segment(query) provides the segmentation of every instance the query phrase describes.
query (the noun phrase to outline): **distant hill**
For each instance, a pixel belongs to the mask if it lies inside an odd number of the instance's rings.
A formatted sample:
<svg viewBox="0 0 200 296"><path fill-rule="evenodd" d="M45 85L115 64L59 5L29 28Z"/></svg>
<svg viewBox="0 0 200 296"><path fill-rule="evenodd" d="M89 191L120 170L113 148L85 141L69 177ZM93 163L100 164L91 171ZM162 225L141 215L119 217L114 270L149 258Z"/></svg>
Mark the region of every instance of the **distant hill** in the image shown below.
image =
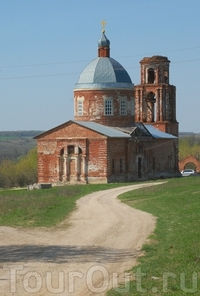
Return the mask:
<svg viewBox="0 0 200 296"><path fill-rule="evenodd" d="M36 146L36 140L33 139L33 137L43 132L44 131L32 130L30 131L0 131L0 162L4 159L16 160L25 155L34 147Z"/></svg>
<svg viewBox="0 0 200 296"><path fill-rule="evenodd" d="M200 136L200 133L188 132L179 132L179 137L183 137L192 136Z"/></svg>

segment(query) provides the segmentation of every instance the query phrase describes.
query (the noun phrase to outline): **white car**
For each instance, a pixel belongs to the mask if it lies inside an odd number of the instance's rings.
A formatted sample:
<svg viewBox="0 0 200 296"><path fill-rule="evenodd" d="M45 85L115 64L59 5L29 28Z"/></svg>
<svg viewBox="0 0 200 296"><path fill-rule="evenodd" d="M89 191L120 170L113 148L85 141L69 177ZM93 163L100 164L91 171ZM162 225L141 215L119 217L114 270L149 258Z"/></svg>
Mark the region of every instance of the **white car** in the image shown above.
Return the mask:
<svg viewBox="0 0 200 296"><path fill-rule="evenodd" d="M181 172L182 176L188 176L196 174L194 173L196 172L192 169L186 169L182 171Z"/></svg>

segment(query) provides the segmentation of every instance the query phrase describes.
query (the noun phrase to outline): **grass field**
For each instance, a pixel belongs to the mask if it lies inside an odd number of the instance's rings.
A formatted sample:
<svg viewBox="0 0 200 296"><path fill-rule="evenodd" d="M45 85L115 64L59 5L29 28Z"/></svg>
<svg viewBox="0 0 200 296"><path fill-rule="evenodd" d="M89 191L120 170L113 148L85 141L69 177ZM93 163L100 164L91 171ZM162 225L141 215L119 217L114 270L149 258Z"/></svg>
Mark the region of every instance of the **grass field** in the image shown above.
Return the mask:
<svg viewBox="0 0 200 296"><path fill-rule="evenodd" d="M144 256L139 259L139 263L131 272L132 281L129 287L128 283L124 288L124 292L110 291L108 295L116 296L123 295L129 296L148 295L168 295L172 296L193 295L200 295L200 177L186 177L184 178L172 179L162 185L137 190L123 194L120 198L122 201L135 208L151 213L157 217L157 225L155 231L152 235L149 243L143 246Z"/></svg>
<svg viewBox="0 0 200 296"><path fill-rule="evenodd" d="M36 190L32 191L22 190L0 190L0 224L1 226L5 225L15 227L51 227L56 225L65 219L74 209L76 205L76 200L81 197L92 192L126 185L130 184L121 184L114 184L85 185L77 185L58 187L54 187L50 189Z"/></svg>
<svg viewBox="0 0 200 296"><path fill-rule="evenodd" d="M143 246L144 256L139 258L138 265L131 270L130 274L132 281L124 287L122 286L117 290L112 290L108 292L108 296L118 296L122 295L131 296L147 295L149 296L158 295L171 296L194 295L200 295L200 177L186 177L166 180L165 184L132 191L119 196L121 200L130 206L151 213L157 217L156 229L150 238L149 243ZM14 191L0 191L0 225L27 227L31 227L44 226L48 227L57 225L60 222L75 208L75 202L79 197L95 191L111 188L125 184L103 184L101 185L91 185L59 187L45 190L28 191L24 190Z"/></svg>

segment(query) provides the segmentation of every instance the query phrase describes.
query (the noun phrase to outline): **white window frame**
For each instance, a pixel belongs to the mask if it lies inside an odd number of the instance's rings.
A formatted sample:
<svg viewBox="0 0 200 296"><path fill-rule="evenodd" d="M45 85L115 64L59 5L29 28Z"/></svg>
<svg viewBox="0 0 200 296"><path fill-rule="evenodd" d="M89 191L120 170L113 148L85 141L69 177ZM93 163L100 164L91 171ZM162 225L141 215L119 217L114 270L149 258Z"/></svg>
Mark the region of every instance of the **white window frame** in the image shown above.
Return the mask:
<svg viewBox="0 0 200 296"><path fill-rule="evenodd" d="M82 100L78 100L77 109L77 114L78 116L82 116L83 114L83 101Z"/></svg>
<svg viewBox="0 0 200 296"><path fill-rule="evenodd" d="M127 115L127 100L125 99L121 99L120 102L120 115Z"/></svg>
<svg viewBox="0 0 200 296"><path fill-rule="evenodd" d="M109 116L113 115L113 100L111 99L105 99L104 102L104 115Z"/></svg>

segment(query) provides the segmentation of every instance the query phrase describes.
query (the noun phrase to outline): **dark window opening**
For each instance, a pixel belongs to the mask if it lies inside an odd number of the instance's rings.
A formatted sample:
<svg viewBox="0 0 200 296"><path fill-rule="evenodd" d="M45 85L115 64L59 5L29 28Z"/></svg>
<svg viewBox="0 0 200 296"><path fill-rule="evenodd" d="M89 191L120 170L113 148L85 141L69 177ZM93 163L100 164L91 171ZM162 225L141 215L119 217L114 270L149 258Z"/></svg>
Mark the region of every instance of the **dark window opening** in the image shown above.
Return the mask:
<svg viewBox="0 0 200 296"><path fill-rule="evenodd" d="M68 154L71 155L69 154L74 154L74 147L75 146L72 145L68 146Z"/></svg>
<svg viewBox="0 0 200 296"><path fill-rule="evenodd" d="M60 151L59 167L59 180L62 181L64 170L64 156L63 158L64 154L64 149L63 147Z"/></svg>
<svg viewBox="0 0 200 296"><path fill-rule="evenodd" d="M78 150L78 154L81 155L82 154L82 150L79 146Z"/></svg>
<svg viewBox="0 0 200 296"><path fill-rule="evenodd" d="M113 158L112 160L112 171L113 175L115 171L115 162Z"/></svg>
<svg viewBox="0 0 200 296"><path fill-rule="evenodd" d="M164 83L168 83L168 72L166 71L164 71Z"/></svg>
<svg viewBox="0 0 200 296"><path fill-rule="evenodd" d="M153 157L153 163L152 168L154 172L155 169L155 157Z"/></svg>
<svg viewBox="0 0 200 296"><path fill-rule="evenodd" d="M170 171L171 167L171 156L168 156L168 168Z"/></svg>
<svg viewBox="0 0 200 296"><path fill-rule="evenodd" d="M124 173L123 172L123 161L124 160L120 159L120 174Z"/></svg>
<svg viewBox="0 0 200 296"><path fill-rule="evenodd" d="M155 79L155 74L153 69L151 68L149 69L148 70L148 82L149 84L153 84Z"/></svg>
<svg viewBox="0 0 200 296"><path fill-rule="evenodd" d="M141 166L142 160L140 156L138 159L138 178L141 178Z"/></svg>

